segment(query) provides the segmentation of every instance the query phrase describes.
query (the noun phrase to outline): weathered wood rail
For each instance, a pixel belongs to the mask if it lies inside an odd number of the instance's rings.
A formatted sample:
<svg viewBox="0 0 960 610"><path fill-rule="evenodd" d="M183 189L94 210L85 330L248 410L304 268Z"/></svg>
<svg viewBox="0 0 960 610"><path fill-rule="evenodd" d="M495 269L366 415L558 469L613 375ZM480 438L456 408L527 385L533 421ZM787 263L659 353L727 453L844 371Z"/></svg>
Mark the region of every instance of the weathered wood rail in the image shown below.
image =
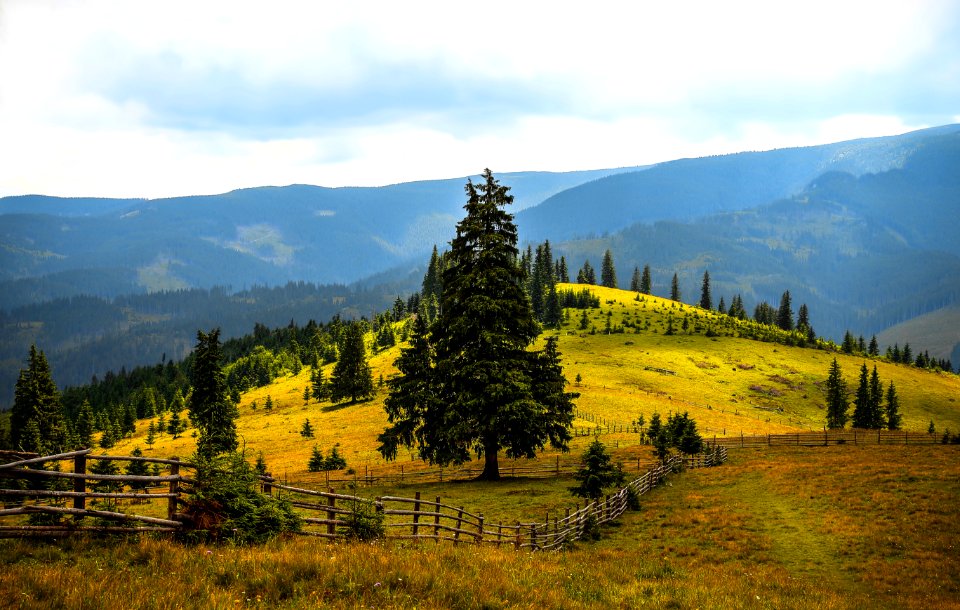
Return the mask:
<svg viewBox="0 0 960 610"><path fill-rule="evenodd" d="M777 434L716 437L704 439L708 446L734 448L781 446L811 446L850 445L899 445L938 444L942 442L940 435L928 433L901 431L854 429L843 429L841 430L827 430L819 432L805 432Z"/></svg>
<svg viewBox="0 0 960 610"><path fill-rule="evenodd" d="M176 458L166 459L126 456L90 455L90 449L54 455L28 457L0 465L0 479L17 481L20 487L0 489L4 504L0 511L0 537L60 536L78 533L172 533L183 527L183 520L178 511L185 488L194 482L180 471L194 466ZM629 494L643 495L662 482L669 473L684 469L714 466L726 460L727 449L721 446L696 456L675 456L646 470L627 485L604 499L566 510L563 516L549 517L543 522L495 522L464 508L443 503L441 497L423 498L419 491L412 497L381 496L373 499L329 491L320 491L286 484L269 476L261 477L262 493L281 494L303 515L304 527L301 534L331 539L350 535L350 519L363 509L382 514L387 538L409 540L513 546L518 549L546 550L555 549L582 538L591 527L617 519L627 509ZM88 455L91 459L147 462L166 465L168 474L153 476L92 474L87 467ZM94 503L103 500L126 500L147 501L154 514L136 514L107 509ZM24 517L40 513L60 518L53 524L24 524ZM73 471L36 469L39 465L72 461ZM118 486L119 491L88 491L87 486L109 481ZM53 481L63 481L73 489L28 488ZM561 474L558 460L553 468L543 469L555 475ZM87 517L97 518L99 523L87 526L83 520Z"/></svg>
<svg viewBox="0 0 960 610"><path fill-rule="evenodd" d="M19 453L20 459L0 465L0 479L13 481L17 484L0 490L3 506L0 517L26 516L44 514L56 517L74 517L69 521L39 524L0 523L0 537L50 536L70 534L76 532L173 532L182 526L177 512L182 482L191 482L179 472L181 468L193 466L176 458L165 459L129 456L92 456L97 460L108 461L113 460L162 464L167 467L167 474L158 476L97 474L88 471L87 462L91 448L53 455L30 457ZM116 503L122 500L135 500L149 506L158 501L166 504L165 517L129 513L98 506L95 502L108 501ZM109 481L118 487L116 491L88 491L87 486ZM63 471L58 467L61 461L73 461L73 471ZM102 522L95 525L84 525L85 517L97 518ZM36 468L52 462L57 465L51 470ZM153 511L163 515L164 509L155 507ZM72 487L72 489L56 489L60 486Z"/></svg>
<svg viewBox="0 0 960 610"><path fill-rule="evenodd" d="M327 538L344 537L348 523L343 517L352 513L358 503L383 515L386 537L392 539L513 546L518 549L546 550L555 549L582 538L592 525L599 525L618 519L628 507L628 498L631 492L639 496L648 492L662 482L670 472L678 472L685 468L700 468L718 465L727 459L727 449L721 446L706 453L694 456L673 456L664 463L654 465L627 485L604 499L566 510L563 515L540 522L506 522L489 520L481 513L468 512L464 507L442 503L441 497L423 498L419 491L414 497L383 496L372 499L337 493L331 489L325 492L286 485L272 480L264 481L264 492L285 493L296 508L324 515L319 517L306 517L303 534Z"/></svg>

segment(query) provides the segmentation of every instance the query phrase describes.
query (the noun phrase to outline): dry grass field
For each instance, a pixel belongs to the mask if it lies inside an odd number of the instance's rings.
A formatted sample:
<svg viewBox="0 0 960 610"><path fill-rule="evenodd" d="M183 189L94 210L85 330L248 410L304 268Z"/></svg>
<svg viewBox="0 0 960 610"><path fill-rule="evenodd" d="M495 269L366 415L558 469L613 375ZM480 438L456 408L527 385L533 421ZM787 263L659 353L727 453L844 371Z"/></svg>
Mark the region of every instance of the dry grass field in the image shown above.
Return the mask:
<svg viewBox="0 0 960 610"><path fill-rule="evenodd" d="M441 608L960 608L960 449L956 446L848 446L733 449L725 466L686 472L642 498L641 511L628 513L596 542L582 542L561 552L533 553L504 548L387 542L347 544L295 537L252 548L184 546L168 540L67 540L42 543L0 541L0 608L147 608L322 607ZM557 333L570 388L581 393L575 426L582 430L602 429L601 438L630 472L651 462L651 451L628 426L639 416L688 410L705 436L820 430L823 425L823 383L831 360L836 356L850 385L864 359L729 336L705 336L707 326L736 334L736 327L716 314L661 299L594 287L603 307L589 311L587 329L580 329L580 310ZM382 388L370 402L342 405L302 400L310 371L243 394L238 429L251 460L262 452L274 476L302 486L324 488L328 474L306 472L312 446L328 452L336 443L354 474L337 473L337 486L365 496L422 494L506 522L544 519L576 505L570 478L508 477L496 484L464 480L417 480L417 471L436 470L406 451L396 462L385 463L376 452L376 438L386 425ZM885 384L893 379L901 397L905 429L923 432L932 419L939 430L960 431L960 377L870 360ZM162 433L152 448L145 447L146 424L140 422L138 433L109 451L121 455L138 446L154 457L190 456L196 444L189 431L177 441ZM578 436L565 456L548 449L532 463L544 467L576 461L592 437ZM374 379L390 377L399 346L371 356ZM402 473L409 476L403 481L364 483L363 476ZM300 428L309 417L316 438L302 438ZM629 323L624 333L604 333L608 318L613 328ZM501 460L503 472L530 462ZM669 323L677 334L665 335Z"/></svg>
<svg viewBox="0 0 960 610"><path fill-rule="evenodd" d="M960 450L955 446L776 448L734 450L726 466L686 472L644 497L639 511L628 513L597 542L583 542L563 552L534 553L469 545L381 543L331 543L301 538L278 540L263 547L184 546L165 540L69 540L41 543L0 540L0 606L14 608L224 608L247 607L296 608L645 608L960 608L960 527L955 508L960 500ZM486 484L488 497L507 496L519 488L516 483ZM543 485L538 481L528 485L549 495L563 481Z"/></svg>

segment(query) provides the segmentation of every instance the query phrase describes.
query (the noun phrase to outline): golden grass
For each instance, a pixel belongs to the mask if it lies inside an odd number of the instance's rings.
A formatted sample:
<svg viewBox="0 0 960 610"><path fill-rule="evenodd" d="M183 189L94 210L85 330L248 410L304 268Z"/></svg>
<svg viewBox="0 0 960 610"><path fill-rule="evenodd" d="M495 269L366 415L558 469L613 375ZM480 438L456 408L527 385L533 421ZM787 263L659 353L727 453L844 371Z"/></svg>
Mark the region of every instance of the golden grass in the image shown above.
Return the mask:
<svg viewBox="0 0 960 610"><path fill-rule="evenodd" d="M556 553L534 553L469 545L380 543L352 544L295 538L250 548L183 546L165 540L102 541L68 540L55 543L0 542L0 599L7 608L222 608L243 606L360 608L608 608L612 607L733 608L960 608L960 525L954 509L960 499L960 454L957 447L840 447L824 448L772 448L733 451L726 466L687 472L642 498L641 511L625 515L617 526L605 528L603 540ZM514 487L487 484L492 493Z"/></svg>
<svg viewBox="0 0 960 610"><path fill-rule="evenodd" d="M686 315L691 333L698 324L702 332L708 323L720 328L720 314L648 295L637 301L635 292L593 287L603 306L588 312L597 335L578 329L580 311L570 309L570 320L562 329L544 334L557 334L570 389L581 393L576 405L585 418L576 419L575 427L592 428L599 421L626 427L642 413L647 422L655 410L665 417L672 412L688 411L705 437L823 429L824 396L818 385L825 381L831 360L836 356L850 385L855 385L862 358L739 338L684 334L680 323ZM285 377L242 395L238 431L252 459L262 451L274 476L297 482L319 483L325 480L322 474L308 473L306 467L314 443L327 453L337 442L349 466L360 474L423 470L431 467L420 462L414 452L401 452L398 462L386 463L376 451L376 437L387 426L382 388L370 402L346 405L302 401L303 390L309 384L309 368L297 375ZM875 364L884 385L893 379L901 399L904 429L924 432L932 419L940 430L960 431L960 377L877 361L867 361L870 368ZM110 453L124 454L138 446L153 456L190 455L196 442L189 435L175 441L163 434L151 450L145 449L146 423L140 422L136 435L119 443ZM401 349L397 346L370 357L374 380L396 373L393 362ZM638 333L603 334L608 311L614 327L629 319L649 328ZM638 435L625 433L602 436L610 446L636 447ZM316 433L313 439L302 438L298 432L308 417ZM579 436L570 447L575 456L584 451L590 439ZM678 335L663 335L670 315ZM552 464L557 454L546 450L539 461ZM269 412L262 408L268 394L276 406ZM328 365L323 372L329 377L334 366ZM583 378L578 387L573 381L578 374ZM621 458L630 461L637 457L631 454ZM645 458L650 452L636 448ZM675 376L652 369L670 370Z"/></svg>

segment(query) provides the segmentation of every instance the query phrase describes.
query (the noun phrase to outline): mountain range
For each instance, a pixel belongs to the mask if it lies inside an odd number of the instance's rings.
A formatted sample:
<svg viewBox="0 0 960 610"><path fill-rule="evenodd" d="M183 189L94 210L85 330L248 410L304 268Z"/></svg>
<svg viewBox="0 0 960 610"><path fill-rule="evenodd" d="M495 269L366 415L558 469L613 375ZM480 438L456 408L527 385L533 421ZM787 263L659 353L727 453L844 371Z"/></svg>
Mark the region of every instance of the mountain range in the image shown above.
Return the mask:
<svg viewBox="0 0 960 610"><path fill-rule="evenodd" d="M838 340L844 331L914 342L910 320L923 316L926 335L960 305L960 224L954 220L960 207L960 125L948 125L900 135L805 147L664 162L651 166L563 173L529 172L496 174L516 198L513 210L524 245L550 239L556 255L565 255L573 276L586 259L597 268L605 249L613 252L621 286L628 284L633 267L652 266L655 294L667 294L673 272L679 276L683 301L698 302L702 273L710 271L715 301L741 294L748 307L765 300L776 306L783 291L790 290L795 307L807 303L817 332ZM94 336L100 343L116 332L129 334L138 323L192 325L189 309L143 311L120 306L116 299L128 295L222 287L226 296L259 286L281 286L291 281L344 285L342 306L361 293L366 307L416 289L433 244L443 248L461 217L466 177L373 187L329 188L305 185L246 189L219 195L155 199L54 198L37 195L0 198L0 307L4 328L0 349L0 379L16 375L14 364L33 340L53 354L69 349L72 358L85 358L83 347ZM76 323L84 328L47 337L43 328L57 326L50 303L81 295L95 296L126 320L121 331ZM945 323L930 354L960 362L960 331ZM151 352L126 365L158 361L162 347L152 343ZM257 299L249 298L244 320L257 318Z"/></svg>

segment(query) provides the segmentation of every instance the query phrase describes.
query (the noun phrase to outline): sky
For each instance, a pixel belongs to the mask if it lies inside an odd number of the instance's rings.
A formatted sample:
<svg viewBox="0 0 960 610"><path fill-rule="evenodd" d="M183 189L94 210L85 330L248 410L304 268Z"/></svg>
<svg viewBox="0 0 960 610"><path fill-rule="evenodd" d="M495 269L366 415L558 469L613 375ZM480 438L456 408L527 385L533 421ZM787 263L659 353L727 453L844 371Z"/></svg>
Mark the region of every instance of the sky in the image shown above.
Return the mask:
<svg viewBox="0 0 960 610"><path fill-rule="evenodd" d="M330 186L368 186L477 174L486 166L497 172L536 170L560 171L636 166L679 158L807 145L893 134L960 121L960 0L874 0L603 2L289 2L0 0L0 196L30 194L151 198L224 192L243 187L300 183Z"/></svg>

